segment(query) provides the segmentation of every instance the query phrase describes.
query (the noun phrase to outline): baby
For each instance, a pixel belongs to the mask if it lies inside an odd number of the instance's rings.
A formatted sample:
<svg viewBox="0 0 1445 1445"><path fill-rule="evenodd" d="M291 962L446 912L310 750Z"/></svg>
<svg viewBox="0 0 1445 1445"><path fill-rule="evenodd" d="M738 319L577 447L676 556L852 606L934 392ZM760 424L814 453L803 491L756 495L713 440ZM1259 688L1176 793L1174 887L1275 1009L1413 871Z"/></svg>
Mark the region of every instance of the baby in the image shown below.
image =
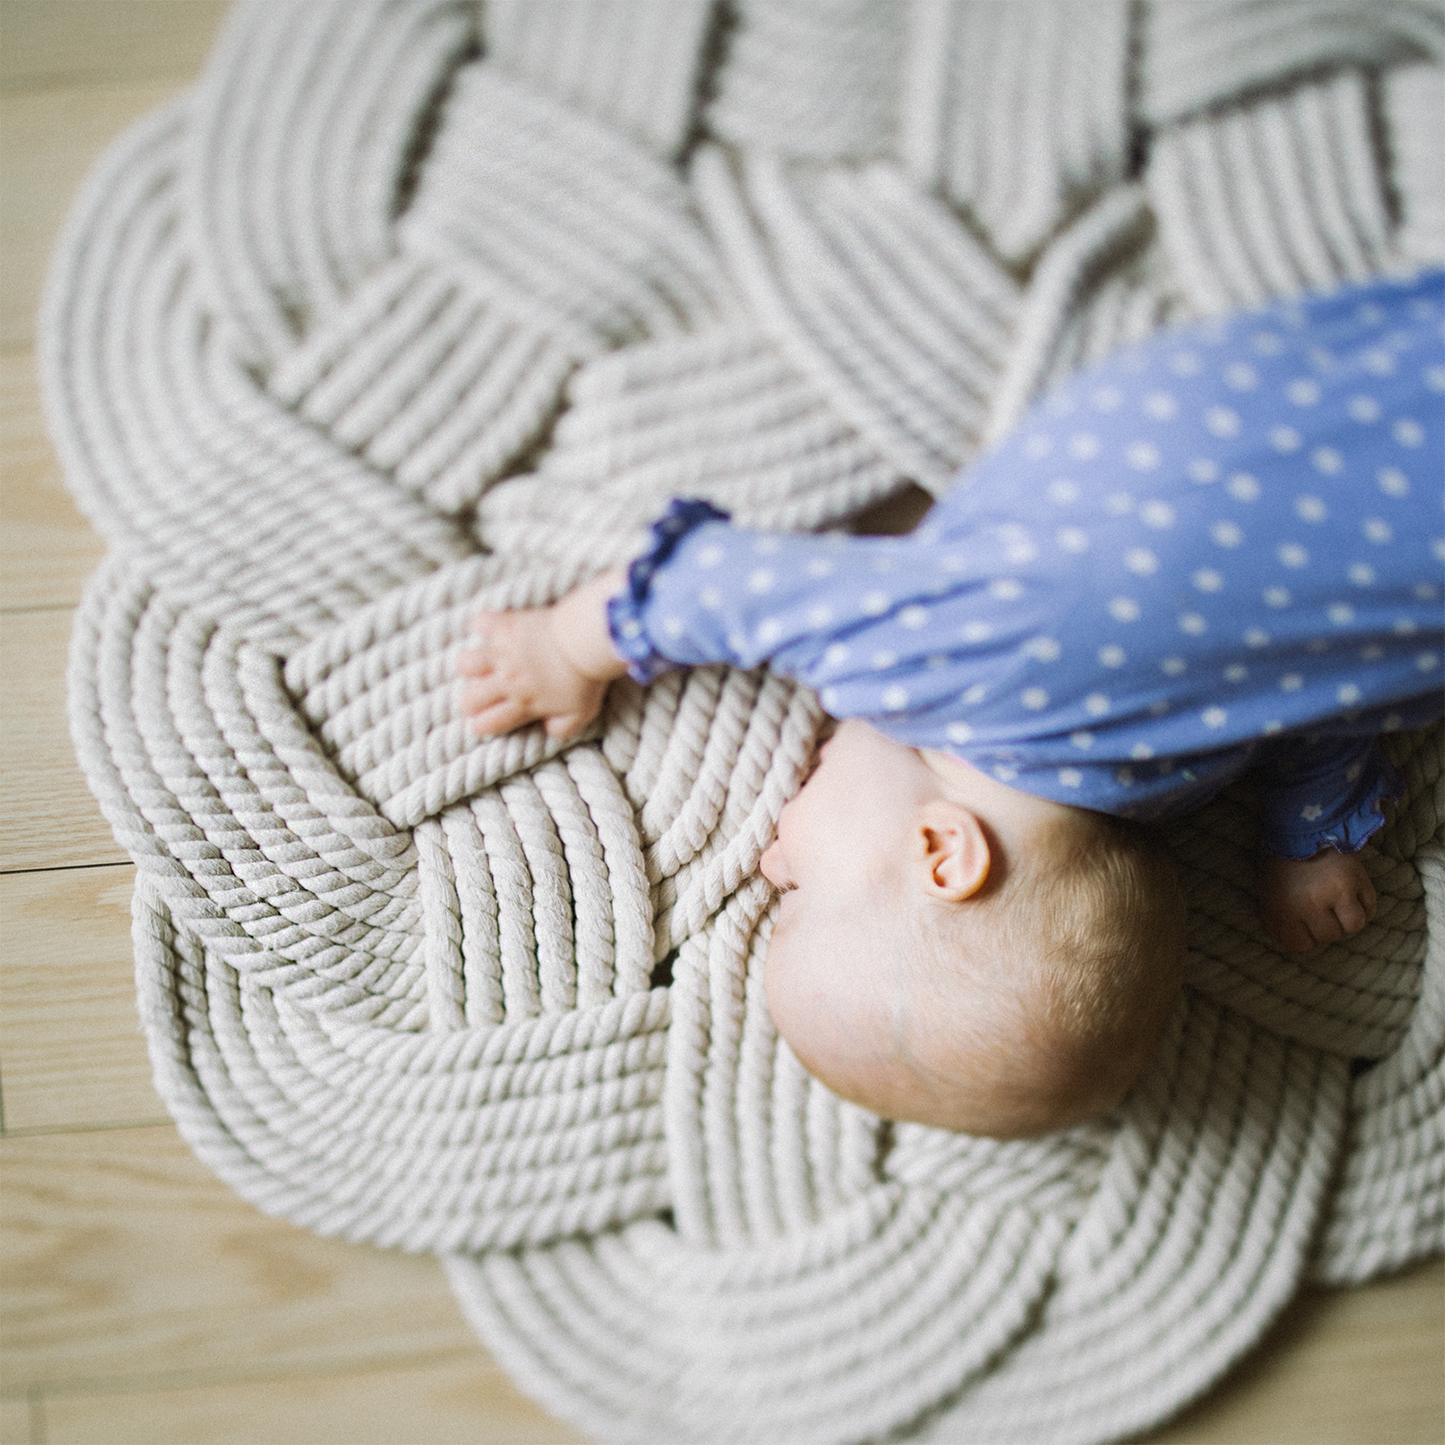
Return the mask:
<svg viewBox="0 0 1445 1445"><path fill-rule="evenodd" d="M675 502L632 567L598 576L549 608L479 617L477 645L463 657L463 708L484 736L540 720L553 737L574 736L598 714L610 680L709 662L770 666L815 688L838 725L810 778L784 809L761 869L782 894L764 975L773 1020L804 1066L835 1090L883 1116L1001 1137L1031 1136L1096 1115L1120 1101L1155 1048L1178 991L1184 911L1171 860L1140 823L1190 810L1248 771L1263 795L1260 911L1281 946L1299 951L1358 932L1374 914L1376 896L1357 854L1401 786L1373 739L1441 717L1441 594L1445 272L1376 282L1157 337L1069 380L961 480L908 537L790 536L742 531L705 502Z"/></svg>

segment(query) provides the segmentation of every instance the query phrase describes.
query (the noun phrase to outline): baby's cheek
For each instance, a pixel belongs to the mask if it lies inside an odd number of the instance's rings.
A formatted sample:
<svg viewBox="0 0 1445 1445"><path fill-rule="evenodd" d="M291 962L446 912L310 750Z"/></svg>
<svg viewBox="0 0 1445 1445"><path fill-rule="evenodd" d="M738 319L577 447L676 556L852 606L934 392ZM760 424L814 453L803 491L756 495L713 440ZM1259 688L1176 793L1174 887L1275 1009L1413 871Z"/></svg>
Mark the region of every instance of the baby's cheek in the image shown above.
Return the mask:
<svg viewBox="0 0 1445 1445"><path fill-rule="evenodd" d="M820 1052L827 1054L827 1034L834 1016L836 1000L827 996L828 982L818 977L806 946L807 933L796 893L786 899L787 918L781 916L772 936L764 965L764 992L776 1030L810 1072L816 1073L815 1061Z"/></svg>
<svg viewBox="0 0 1445 1445"><path fill-rule="evenodd" d="M791 968L787 934L780 921L775 927L764 963L764 993L774 1024L785 1039L797 1008L797 969Z"/></svg>

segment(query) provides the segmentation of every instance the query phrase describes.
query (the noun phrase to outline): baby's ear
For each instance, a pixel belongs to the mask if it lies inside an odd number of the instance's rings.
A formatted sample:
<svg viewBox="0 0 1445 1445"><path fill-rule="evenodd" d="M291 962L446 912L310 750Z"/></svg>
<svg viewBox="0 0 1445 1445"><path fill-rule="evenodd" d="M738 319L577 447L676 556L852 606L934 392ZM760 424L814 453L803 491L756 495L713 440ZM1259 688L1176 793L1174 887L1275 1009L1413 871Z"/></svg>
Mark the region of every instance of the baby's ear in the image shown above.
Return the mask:
<svg viewBox="0 0 1445 1445"><path fill-rule="evenodd" d="M926 894L946 902L959 902L976 894L987 880L991 859L988 837L977 816L962 805L951 800L932 799L921 808L916 836L921 842L921 856L916 863L921 872L920 881Z"/></svg>

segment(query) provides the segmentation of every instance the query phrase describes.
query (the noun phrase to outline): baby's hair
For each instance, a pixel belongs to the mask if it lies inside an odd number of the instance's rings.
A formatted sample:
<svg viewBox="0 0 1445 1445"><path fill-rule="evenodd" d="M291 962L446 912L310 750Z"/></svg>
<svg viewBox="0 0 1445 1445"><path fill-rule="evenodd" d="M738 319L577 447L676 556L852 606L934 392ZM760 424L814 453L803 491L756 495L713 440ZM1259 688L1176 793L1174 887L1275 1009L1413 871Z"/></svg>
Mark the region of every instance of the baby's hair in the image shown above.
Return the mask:
<svg viewBox="0 0 1445 1445"><path fill-rule="evenodd" d="M915 915L915 950L906 995L921 1003L928 1019L895 1019L895 1044L928 1092L940 1100L940 1125L1004 1137L1035 1135L1091 1118L1116 1105L1136 1079L1160 1040L1179 991L1185 909L1175 864L1160 840L1137 824L1078 809L1030 856L1015 860L993 894L962 905L928 906ZM948 1099L956 1091L960 1113L950 1121ZM987 1099L978 1118L971 1118L974 1098Z"/></svg>

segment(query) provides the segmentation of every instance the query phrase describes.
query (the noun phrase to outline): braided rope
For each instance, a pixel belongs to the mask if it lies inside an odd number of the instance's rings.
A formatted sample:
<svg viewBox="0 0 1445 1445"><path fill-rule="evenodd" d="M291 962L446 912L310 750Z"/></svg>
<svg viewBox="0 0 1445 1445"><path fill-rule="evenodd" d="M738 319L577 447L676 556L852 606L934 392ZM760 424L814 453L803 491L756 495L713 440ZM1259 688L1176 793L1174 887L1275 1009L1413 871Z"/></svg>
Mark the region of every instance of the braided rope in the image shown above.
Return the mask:
<svg viewBox="0 0 1445 1445"><path fill-rule="evenodd" d="M773 1030L761 984L775 906L756 864L808 766L823 717L812 694L772 677L711 667L614 688L594 729L563 745L534 730L482 743L455 718L455 659L475 610L540 605L635 549L668 496L706 495L754 527L826 528L914 483L937 492L1057 377L1165 324L1445 255L1437 128L1445 106L1445 21L1430 0L1212 0L1187 6L853 0L242 0L195 91L122 137L90 176L56 252L42 320L45 397L70 488L113 548L78 610L70 659L71 729L86 776L138 871L134 910L138 995L159 1089L196 1153L256 1206L332 1235L442 1254L461 1306L506 1368L554 1412L609 1440L1098 1442L1146 1429L1203 1391L1258 1339L1304 1278L1354 1282L1445 1248L1445 802L1439 729L1387 740L1407 791L1367 858L1382 904L1368 931L1307 958L1280 958L1261 936L1249 892L1254 804L1243 786L1168 831L1191 898L1187 990L1156 1060L1117 1112L1047 1139L1007 1144L882 1123L811 1080Z"/></svg>

